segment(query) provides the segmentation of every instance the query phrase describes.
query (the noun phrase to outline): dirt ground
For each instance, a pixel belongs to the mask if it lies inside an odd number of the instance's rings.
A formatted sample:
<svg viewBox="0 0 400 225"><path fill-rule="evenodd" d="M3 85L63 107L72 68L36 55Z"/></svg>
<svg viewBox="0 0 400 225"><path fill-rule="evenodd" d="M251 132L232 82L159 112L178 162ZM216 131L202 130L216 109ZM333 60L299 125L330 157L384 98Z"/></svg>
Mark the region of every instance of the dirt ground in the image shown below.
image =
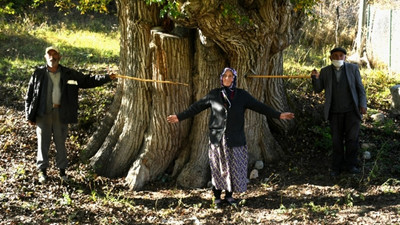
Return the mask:
<svg viewBox="0 0 400 225"><path fill-rule="evenodd" d="M329 156L325 151L317 151L312 147L315 141L310 135L292 135L285 146L286 158L275 164L271 164L259 171L259 177L249 181L248 192L233 196L240 200L238 208L226 205L221 209L214 209L210 188L186 189L176 186L173 179L166 174L138 191L129 190L124 183L124 178L112 179L96 176L88 165L79 161L79 151L77 146L85 144L91 133L84 132L75 126L70 127L70 136L75 137L68 140L70 166L67 173L70 178L68 183L61 182L54 167L54 145L50 154L52 164L49 172L50 180L45 185L39 184L35 167L36 147L36 136L34 128L28 125L24 118L23 105L19 96L12 96L12 89L7 90L2 87L0 106L0 220L0 224L400 224L400 186L397 168L386 176L373 180L370 172L377 161L378 156L375 152L369 162L362 161L363 173L356 175L344 174L334 179L328 176ZM399 158L399 149L393 149L392 158L397 163ZM365 136L375 133L364 131Z"/></svg>

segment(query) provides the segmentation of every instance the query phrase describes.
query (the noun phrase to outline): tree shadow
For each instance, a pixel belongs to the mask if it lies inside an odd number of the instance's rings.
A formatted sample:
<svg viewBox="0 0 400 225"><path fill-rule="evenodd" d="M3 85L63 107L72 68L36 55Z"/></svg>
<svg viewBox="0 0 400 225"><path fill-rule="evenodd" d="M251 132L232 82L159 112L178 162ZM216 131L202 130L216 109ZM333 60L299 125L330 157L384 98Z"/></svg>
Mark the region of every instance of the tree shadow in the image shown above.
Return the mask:
<svg viewBox="0 0 400 225"><path fill-rule="evenodd" d="M176 208L200 207L207 208L211 208L212 204L211 199L204 198L200 196L191 194L183 196L175 197L173 193L170 197L160 197L163 195L158 192L173 192L172 187L170 186L165 186L153 187L139 191L130 191L128 187L121 183L116 185L111 188L112 191L108 191L99 183L95 184L92 186L86 181L82 181L70 180L69 182L64 184L65 187L68 192L73 193L78 188L88 195L95 193L96 197L100 199L114 199L112 200L127 202L138 207L138 205L154 210L158 210ZM119 193L124 193L122 197ZM110 184L107 181L106 184Z"/></svg>
<svg viewBox="0 0 400 225"><path fill-rule="evenodd" d="M32 12L37 21L38 20L43 21L52 25L63 26L63 28L71 30L86 30L92 32L107 33L118 29L118 23L117 10L115 2L111 1L107 7L110 13L102 13L90 11L83 13L75 8L68 10L61 10L57 8L50 2L35 9Z"/></svg>
<svg viewBox="0 0 400 225"><path fill-rule="evenodd" d="M33 35L26 33L1 33L1 45L0 49L2 53L1 62L2 64L6 62L10 59L33 60L33 61L40 60L45 60L43 59L45 47L49 46L49 42L42 39L38 38Z"/></svg>
<svg viewBox="0 0 400 225"><path fill-rule="evenodd" d="M359 206L361 207L360 213L365 213L379 210L383 208L392 206L396 207L400 204L400 200L397 193L383 193L365 196L349 196L347 195L335 197L330 197L325 195L319 196L308 195L308 196L301 195L295 198L293 197L288 197L280 194L279 191L275 191L255 197L250 197L245 199L245 206L249 208L256 209L267 209L271 210L278 209L282 208L282 205L285 209L294 208L292 209L298 208L316 206L326 207L329 208L333 208L337 205L347 205L352 207Z"/></svg>
<svg viewBox="0 0 400 225"><path fill-rule="evenodd" d="M3 96L0 105L16 109L17 110L23 110L24 107L23 100L25 93L21 93L26 89L22 88L27 86L32 69L27 61L38 61L39 57L43 58L44 53L44 49L42 46L48 45L48 42L28 34L1 34L0 49L1 54L0 61L0 95ZM18 65L13 65L14 60Z"/></svg>

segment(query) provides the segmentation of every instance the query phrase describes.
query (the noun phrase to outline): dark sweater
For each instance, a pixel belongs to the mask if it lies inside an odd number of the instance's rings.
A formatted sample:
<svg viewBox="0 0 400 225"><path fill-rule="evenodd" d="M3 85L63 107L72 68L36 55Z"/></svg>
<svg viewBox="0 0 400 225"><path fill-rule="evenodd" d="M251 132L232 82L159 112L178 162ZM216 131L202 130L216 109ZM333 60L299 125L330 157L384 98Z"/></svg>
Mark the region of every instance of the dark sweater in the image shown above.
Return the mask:
<svg viewBox="0 0 400 225"><path fill-rule="evenodd" d="M332 98L331 113L343 113L352 111L355 108L354 105L348 82L346 78L345 70L343 68L340 70L341 76L341 77L338 81L336 76L334 76L332 84ZM333 67L332 65L332 70L336 70ZM335 74L335 71L332 73Z"/></svg>
<svg viewBox="0 0 400 225"><path fill-rule="evenodd" d="M225 133L226 140L229 147L237 147L246 145L246 141L244 129L244 115L246 108L262 114L267 115L273 118L280 118L280 113L257 100L246 91L238 88L234 91L233 99L231 99L231 107L225 107L222 95L222 88L218 88L212 90L204 97L191 105L184 111L178 114L177 116L180 121L194 116L207 108L211 108L209 124L209 132L210 142L213 144L220 144L223 134Z"/></svg>

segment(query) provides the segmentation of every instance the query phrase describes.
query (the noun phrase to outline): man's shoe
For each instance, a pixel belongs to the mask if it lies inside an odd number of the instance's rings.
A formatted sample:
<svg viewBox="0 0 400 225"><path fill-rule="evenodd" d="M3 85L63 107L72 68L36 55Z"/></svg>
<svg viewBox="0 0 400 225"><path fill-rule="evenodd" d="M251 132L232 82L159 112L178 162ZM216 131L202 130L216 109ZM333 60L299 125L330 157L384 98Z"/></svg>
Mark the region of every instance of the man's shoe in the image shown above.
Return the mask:
<svg viewBox="0 0 400 225"><path fill-rule="evenodd" d="M66 170L64 169L60 169L60 177L62 182L68 182L68 178L66 174Z"/></svg>
<svg viewBox="0 0 400 225"><path fill-rule="evenodd" d="M59 169L60 176L63 177L61 176L66 176L66 169Z"/></svg>
<svg viewBox="0 0 400 225"><path fill-rule="evenodd" d="M349 173L354 174L359 174L360 173L360 169L358 169L358 168L354 166L349 169Z"/></svg>
<svg viewBox="0 0 400 225"><path fill-rule="evenodd" d="M38 179L39 183L43 184L46 183L48 178L45 172L40 171L38 177Z"/></svg>
<svg viewBox="0 0 400 225"><path fill-rule="evenodd" d="M61 182L64 183L68 183L69 179L68 178L65 174L64 176L60 176Z"/></svg>

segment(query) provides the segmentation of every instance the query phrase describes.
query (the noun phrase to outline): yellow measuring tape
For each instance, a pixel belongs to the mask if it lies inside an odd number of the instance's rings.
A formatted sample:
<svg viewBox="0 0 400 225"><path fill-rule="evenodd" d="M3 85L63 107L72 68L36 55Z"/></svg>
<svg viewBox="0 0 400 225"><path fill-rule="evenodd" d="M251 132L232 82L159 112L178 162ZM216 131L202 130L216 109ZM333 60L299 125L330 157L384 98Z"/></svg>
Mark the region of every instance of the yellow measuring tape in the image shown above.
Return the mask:
<svg viewBox="0 0 400 225"><path fill-rule="evenodd" d="M253 78L284 78L288 79L293 78L311 78L311 76L295 76L279 75L249 75L246 77Z"/></svg>
<svg viewBox="0 0 400 225"><path fill-rule="evenodd" d="M147 82L164 83L169 84L180 85L189 86L188 84L184 83L168 81L156 80L149 79L145 79L133 77L117 74L116 73L116 77L119 78L135 80L143 82Z"/></svg>
<svg viewBox="0 0 400 225"><path fill-rule="evenodd" d="M143 82L147 82L162 83L169 84L180 85L189 86L188 84L184 83L168 81L156 80L139 78L128 76L117 74L116 73L116 77L119 78L135 80ZM295 78L311 78L311 76L296 76L278 75L249 75L245 77L252 78L284 78L288 79Z"/></svg>

